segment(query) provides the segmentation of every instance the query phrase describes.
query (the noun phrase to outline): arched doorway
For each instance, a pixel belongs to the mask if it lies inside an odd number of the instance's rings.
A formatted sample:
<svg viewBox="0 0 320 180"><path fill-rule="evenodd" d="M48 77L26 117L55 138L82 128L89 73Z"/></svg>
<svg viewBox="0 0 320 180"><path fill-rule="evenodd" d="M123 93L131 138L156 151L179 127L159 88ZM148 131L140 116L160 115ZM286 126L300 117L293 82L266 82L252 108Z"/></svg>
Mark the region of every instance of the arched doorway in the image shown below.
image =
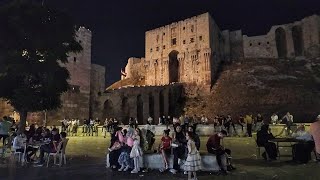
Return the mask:
<svg viewBox="0 0 320 180"><path fill-rule="evenodd" d="M301 26L294 26L292 29L292 35L294 46L295 56L302 56L303 54L303 39L302 30Z"/></svg>
<svg viewBox="0 0 320 180"><path fill-rule="evenodd" d="M174 50L169 53L169 83L175 82L179 82L179 65L178 56L179 52Z"/></svg>
<svg viewBox="0 0 320 180"><path fill-rule="evenodd" d="M164 94L162 90L161 90L159 94L159 112L161 117L164 116Z"/></svg>
<svg viewBox="0 0 320 180"><path fill-rule="evenodd" d="M106 100L104 103L103 113L103 117L104 119L106 118L110 119L108 118L115 118L113 117L114 113L113 104L110 100Z"/></svg>
<svg viewBox="0 0 320 180"><path fill-rule="evenodd" d="M139 124L143 124L143 100L141 95L138 95L137 98L137 116L138 122Z"/></svg>
<svg viewBox="0 0 320 180"><path fill-rule="evenodd" d="M129 108L128 99L127 97L123 97L121 103L121 107L122 119L121 121L126 124L130 123L129 122Z"/></svg>
<svg viewBox="0 0 320 180"><path fill-rule="evenodd" d="M280 58L285 58L287 55L287 49L286 34L284 29L280 27L276 29L275 34L276 45L278 54L279 59Z"/></svg>
<svg viewBox="0 0 320 180"><path fill-rule="evenodd" d="M152 94L153 93L149 93L149 116L153 118L154 120L154 98Z"/></svg>

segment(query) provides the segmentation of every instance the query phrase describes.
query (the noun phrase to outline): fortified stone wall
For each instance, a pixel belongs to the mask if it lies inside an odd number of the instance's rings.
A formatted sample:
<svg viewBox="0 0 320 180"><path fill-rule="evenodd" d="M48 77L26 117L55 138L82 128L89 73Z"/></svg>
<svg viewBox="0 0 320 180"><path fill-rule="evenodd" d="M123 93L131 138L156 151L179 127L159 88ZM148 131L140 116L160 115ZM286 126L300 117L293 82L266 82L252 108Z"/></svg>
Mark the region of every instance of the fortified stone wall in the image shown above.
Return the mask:
<svg viewBox="0 0 320 180"><path fill-rule="evenodd" d="M224 39L217 25L208 13L205 13L194 17L155 29L146 32L145 55L145 59L130 58L126 67L126 78L131 78L133 74L137 72L145 78L145 85L167 85L174 82L187 83L194 83L200 85L211 85L218 66L225 56L224 51Z"/></svg>
<svg viewBox="0 0 320 180"><path fill-rule="evenodd" d="M304 18L300 21L297 21L293 23L281 25L272 26L269 32L265 35L250 37L244 35L243 40L244 54L245 58L284 58L286 57L291 58L301 56L314 57L318 57L320 54L320 28L319 23L320 16L315 15Z"/></svg>
<svg viewBox="0 0 320 180"><path fill-rule="evenodd" d="M125 70L126 76L124 78L144 77L146 76L146 71L144 66L145 58L136 58L132 57L128 59L128 62L125 68Z"/></svg>
<svg viewBox="0 0 320 180"><path fill-rule="evenodd" d="M115 90L110 90L105 92L99 99L99 103L97 108L93 112L93 116L100 119L111 118L116 118L120 120L125 123L129 123L128 122L129 117L138 118L139 124L145 124L150 115L157 123L159 116L169 116L173 117L181 114L182 109L183 105L183 88L181 84L172 84L174 85L160 86L154 86L132 87L123 88Z"/></svg>
<svg viewBox="0 0 320 180"><path fill-rule="evenodd" d="M95 110L98 105L98 100L101 95L105 90L105 67L100 65L94 64L91 65L91 70L90 95L90 116L91 118L93 114L93 110Z"/></svg>

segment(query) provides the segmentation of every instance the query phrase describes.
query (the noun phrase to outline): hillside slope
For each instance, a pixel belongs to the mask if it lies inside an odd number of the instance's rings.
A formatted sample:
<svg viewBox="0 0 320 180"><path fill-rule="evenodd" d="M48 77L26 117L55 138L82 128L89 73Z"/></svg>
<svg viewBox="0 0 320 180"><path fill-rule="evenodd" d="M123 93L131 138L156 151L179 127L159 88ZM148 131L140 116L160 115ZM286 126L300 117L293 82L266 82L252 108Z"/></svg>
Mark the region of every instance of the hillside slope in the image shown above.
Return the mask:
<svg viewBox="0 0 320 180"><path fill-rule="evenodd" d="M290 60L268 59L247 59L232 63L234 64L224 66L224 68L216 83L209 94L205 95L198 95L197 97L187 98L186 105L186 112L191 115L195 114L199 115L204 114L211 118L218 114L226 115L230 114L235 116L252 112L253 114L262 113L265 117L269 117L273 112L277 112L281 116L288 111L292 113L297 121L310 121L318 114L320 114L320 58L309 60Z"/></svg>

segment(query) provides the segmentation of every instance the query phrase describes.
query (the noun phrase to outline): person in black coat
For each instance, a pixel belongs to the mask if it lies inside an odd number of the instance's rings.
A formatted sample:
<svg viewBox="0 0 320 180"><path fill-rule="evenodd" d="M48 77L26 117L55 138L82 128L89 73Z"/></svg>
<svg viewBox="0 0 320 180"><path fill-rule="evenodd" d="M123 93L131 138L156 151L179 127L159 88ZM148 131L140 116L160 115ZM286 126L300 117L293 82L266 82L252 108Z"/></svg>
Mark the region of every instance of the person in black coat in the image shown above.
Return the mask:
<svg viewBox="0 0 320 180"><path fill-rule="evenodd" d="M270 134L269 125L262 125L260 131L257 132L257 144L258 146L262 146L265 148L266 152L265 151L262 155L266 161L268 159L271 160L276 160L277 156L277 151L275 143L269 142L270 139L274 139L274 137L271 132Z"/></svg>

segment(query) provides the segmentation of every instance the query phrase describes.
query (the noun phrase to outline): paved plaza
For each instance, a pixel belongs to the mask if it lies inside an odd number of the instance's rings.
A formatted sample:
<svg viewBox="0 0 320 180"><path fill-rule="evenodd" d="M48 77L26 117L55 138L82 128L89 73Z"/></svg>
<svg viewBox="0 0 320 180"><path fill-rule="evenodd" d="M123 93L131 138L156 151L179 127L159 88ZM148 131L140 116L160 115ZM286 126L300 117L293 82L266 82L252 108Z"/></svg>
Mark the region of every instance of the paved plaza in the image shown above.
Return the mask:
<svg viewBox="0 0 320 180"><path fill-rule="evenodd" d="M48 168L44 167L34 167L30 165L22 167L18 165L10 158L6 161L2 161L0 165L0 180L10 180L19 179L19 177L23 177L23 179L60 179L88 179L92 178L99 179L109 179L113 178L126 180L127 179L136 179L147 180L156 178L160 180L173 179L187 179L186 175L181 174L173 175L169 172L165 173L161 173L155 170L145 173L134 174L114 172L109 169L106 169L105 164L106 149L109 144L110 137L105 138L101 137L69 137L70 139L67 149L67 153L68 157L67 166L60 168L52 165ZM238 168L226 176L218 176L213 173L207 172L201 172L198 179L202 180L213 179L223 180L232 179L282 179L298 179L311 180L319 178L320 172L318 171L320 165L313 161L300 165L288 162L289 158L281 158L281 161L267 162L261 159L256 159L256 150L254 140L251 138L226 138L223 144L233 150L234 165ZM206 137L201 137L201 152L205 152ZM281 149L282 154L290 154L290 149ZM160 141L158 136L156 144Z"/></svg>

